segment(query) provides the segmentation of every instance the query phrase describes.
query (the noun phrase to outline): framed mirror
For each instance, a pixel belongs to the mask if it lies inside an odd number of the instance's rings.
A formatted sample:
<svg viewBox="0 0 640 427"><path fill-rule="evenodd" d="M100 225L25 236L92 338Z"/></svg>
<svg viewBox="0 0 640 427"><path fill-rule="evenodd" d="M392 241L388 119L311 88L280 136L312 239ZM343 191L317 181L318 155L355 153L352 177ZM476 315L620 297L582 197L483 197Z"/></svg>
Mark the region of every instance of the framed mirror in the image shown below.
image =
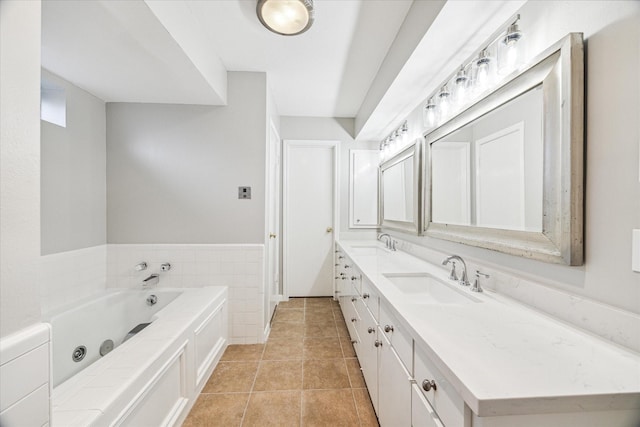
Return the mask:
<svg viewBox="0 0 640 427"><path fill-rule="evenodd" d="M425 235L543 261L573 265L583 265L583 164L584 152L583 129L584 75L582 34L572 33L538 57L520 73L513 76L497 89L455 117L426 135L429 164L427 178L428 198L425 211Z"/></svg>
<svg viewBox="0 0 640 427"><path fill-rule="evenodd" d="M423 141L421 137L412 144L381 164L380 169L380 215L382 227L419 234L423 227L422 223L423 189Z"/></svg>

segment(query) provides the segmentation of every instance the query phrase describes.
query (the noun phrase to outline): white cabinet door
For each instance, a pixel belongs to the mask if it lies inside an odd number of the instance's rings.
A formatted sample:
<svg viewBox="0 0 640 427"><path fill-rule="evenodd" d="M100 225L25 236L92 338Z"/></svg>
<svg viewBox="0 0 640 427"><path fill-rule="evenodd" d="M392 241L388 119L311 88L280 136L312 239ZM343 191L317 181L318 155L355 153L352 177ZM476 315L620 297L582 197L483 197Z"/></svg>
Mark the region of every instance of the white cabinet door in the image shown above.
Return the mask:
<svg viewBox="0 0 640 427"><path fill-rule="evenodd" d="M384 336L383 332L379 331L379 365L378 390L378 403L379 407L378 416L381 427L406 427L411 426L411 377L404 367L402 362L392 347L390 343Z"/></svg>
<svg viewBox="0 0 640 427"><path fill-rule="evenodd" d="M350 194L349 199L350 205L349 228L376 228L378 225L378 178L379 150L372 150L356 149L350 151Z"/></svg>
<svg viewBox="0 0 640 427"><path fill-rule="evenodd" d="M377 323L363 302L362 298L358 298L354 303L360 320L358 324L358 332L359 336L362 341L361 351L358 355L359 362L361 366L367 387L375 410L378 412L378 352L376 348L377 334Z"/></svg>
<svg viewBox="0 0 640 427"><path fill-rule="evenodd" d="M411 388L412 389L411 394L411 409L412 427L444 427L437 414L418 388L418 386L414 384Z"/></svg>

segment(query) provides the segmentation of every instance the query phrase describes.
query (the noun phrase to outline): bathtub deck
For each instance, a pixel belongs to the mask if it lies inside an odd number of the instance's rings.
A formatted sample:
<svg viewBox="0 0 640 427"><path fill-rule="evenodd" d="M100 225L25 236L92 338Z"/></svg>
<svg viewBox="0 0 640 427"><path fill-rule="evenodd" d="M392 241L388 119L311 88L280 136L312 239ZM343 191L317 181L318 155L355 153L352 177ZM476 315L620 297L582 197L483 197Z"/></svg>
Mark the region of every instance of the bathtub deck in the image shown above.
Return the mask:
<svg viewBox="0 0 640 427"><path fill-rule="evenodd" d="M204 388L183 427L195 427L219 425L230 426L257 426L270 425L345 425L378 426L377 421L342 314L337 303L328 298L313 298L309 299L294 299L279 304L267 345L230 345Z"/></svg>

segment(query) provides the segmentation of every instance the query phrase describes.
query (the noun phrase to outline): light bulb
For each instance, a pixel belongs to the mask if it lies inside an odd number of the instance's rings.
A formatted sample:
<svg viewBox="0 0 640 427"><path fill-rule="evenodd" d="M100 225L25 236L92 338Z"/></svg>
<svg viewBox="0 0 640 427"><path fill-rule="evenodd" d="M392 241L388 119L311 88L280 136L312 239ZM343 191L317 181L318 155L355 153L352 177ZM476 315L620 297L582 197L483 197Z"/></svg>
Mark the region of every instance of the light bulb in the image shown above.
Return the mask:
<svg viewBox="0 0 640 427"><path fill-rule="evenodd" d="M428 101L424 108L423 113L423 119L424 127L428 129L433 128L436 124L436 106L435 102L432 97Z"/></svg>
<svg viewBox="0 0 640 427"><path fill-rule="evenodd" d="M476 69L475 74L475 88L478 93L482 93L490 86L492 78L492 59L489 55L488 49L483 49L480 53L478 58L475 62Z"/></svg>
<svg viewBox="0 0 640 427"><path fill-rule="evenodd" d="M438 95L439 101L440 120L438 121L441 123L448 118L450 112L451 106L450 93L448 88L445 84L441 89Z"/></svg>
<svg viewBox="0 0 640 427"><path fill-rule="evenodd" d="M523 38L523 33L519 29L518 25L514 23L507 30L499 45L498 58L499 56L499 72L502 74L509 74L520 66L522 54L522 42L519 41Z"/></svg>
<svg viewBox="0 0 640 427"><path fill-rule="evenodd" d="M459 107L463 105L467 102L467 90L469 81L466 71L462 66L454 79L453 99L456 105Z"/></svg>

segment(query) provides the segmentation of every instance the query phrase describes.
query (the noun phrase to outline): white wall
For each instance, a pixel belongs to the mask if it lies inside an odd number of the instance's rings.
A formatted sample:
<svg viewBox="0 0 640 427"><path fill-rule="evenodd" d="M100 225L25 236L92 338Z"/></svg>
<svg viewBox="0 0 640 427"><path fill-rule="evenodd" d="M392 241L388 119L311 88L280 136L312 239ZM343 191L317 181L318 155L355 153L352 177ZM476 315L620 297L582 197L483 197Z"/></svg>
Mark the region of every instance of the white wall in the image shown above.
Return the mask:
<svg viewBox="0 0 640 427"><path fill-rule="evenodd" d="M280 121L281 125L281 139L286 140L340 140L340 148L339 155L340 159L339 186L340 213L339 217L340 225L340 232L356 232L365 233L366 230L349 229L348 215L349 203L349 150L355 148L364 149L368 148L377 149L379 142L371 142L355 141L352 136L354 132L354 119L346 118L293 117L289 116L283 116Z"/></svg>
<svg viewBox="0 0 640 427"><path fill-rule="evenodd" d="M423 246L468 257L479 265L491 265L569 293L585 297L636 313L640 313L640 274L631 271L631 229L640 227L639 133L638 119L640 115L640 1L530 1L521 8L521 25L528 47L527 57L531 58L571 32L583 32L585 37L586 93L586 121L585 266L569 267L543 263L426 237L420 238L405 235L401 237ZM412 128L421 127L421 113L416 109L409 118Z"/></svg>
<svg viewBox="0 0 640 427"><path fill-rule="evenodd" d="M61 78L43 69L42 74L43 78L64 89L66 98L66 128L41 120L41 253L45 255L106 244L106 119L105 102Z"/></svg>
<svg viewBox="0 0 640 427"><path fill-rule="evenodd" d="M37 264L40 253L40 67L41 2L37 1L18 1L2 0L0 4L0 211L0 338L40 321L40 309L37 279Z"/></svg>
<svg viewBox="0 0 640 427"><path fill-rule="evenodd" d="M223 107L111 103L107 105L107 238L109 243L264 243L266 120L266 77L265 73L231 72L228 77L228 105ZM238 186L252 186L252 200L238 200Z"/></svg>

